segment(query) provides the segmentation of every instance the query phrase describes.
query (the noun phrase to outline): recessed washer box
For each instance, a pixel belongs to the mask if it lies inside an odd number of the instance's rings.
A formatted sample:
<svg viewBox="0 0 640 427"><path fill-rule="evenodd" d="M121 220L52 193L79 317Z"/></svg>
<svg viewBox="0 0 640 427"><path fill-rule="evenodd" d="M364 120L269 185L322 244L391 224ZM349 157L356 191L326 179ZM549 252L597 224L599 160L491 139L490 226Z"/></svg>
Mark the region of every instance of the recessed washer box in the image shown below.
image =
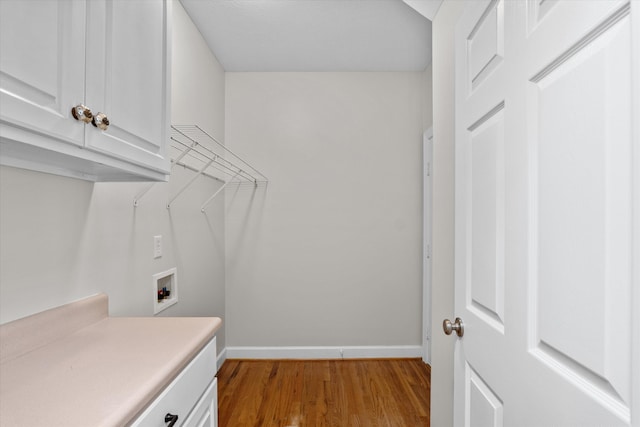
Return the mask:
<svg viewBox="0 0 640 427"><path fill-rule="evenodd" d="M157 314L162 311L178 302L178 291L177 268L171 268L169 270L159 273L153 275L153 287L154 309L154 314Z"/></svg>

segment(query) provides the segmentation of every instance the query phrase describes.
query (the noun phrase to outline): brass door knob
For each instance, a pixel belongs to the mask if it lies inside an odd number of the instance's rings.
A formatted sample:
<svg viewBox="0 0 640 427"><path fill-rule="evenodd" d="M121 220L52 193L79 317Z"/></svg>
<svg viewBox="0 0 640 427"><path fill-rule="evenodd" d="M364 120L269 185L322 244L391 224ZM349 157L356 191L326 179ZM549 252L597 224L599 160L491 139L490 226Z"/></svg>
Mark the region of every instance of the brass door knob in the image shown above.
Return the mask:
<svg viewBox="0 0 640 427"><path fill-rule="evenodd" d="M453 323L448 319L443 320L443 330L446 335L451 335L454 330L459 338L464 335L464 325L461 318L457 317Z"/></svg>
<svg viewBox="0 0 640 427"><path fill-rule="evenodd" d="M110 124L106 114L102 113L97 113L93 118L92 122L93 126L94 126L104 131L108 128L109 124Z"/></svg>
<svg viewBox="0 0 640 427"><path fill-rule="evenodd" d="M90 109L86 105L80 104L71 109L71 113L75 120L81 121L87 123L91 122L93 118L93 115Z"/></svg>

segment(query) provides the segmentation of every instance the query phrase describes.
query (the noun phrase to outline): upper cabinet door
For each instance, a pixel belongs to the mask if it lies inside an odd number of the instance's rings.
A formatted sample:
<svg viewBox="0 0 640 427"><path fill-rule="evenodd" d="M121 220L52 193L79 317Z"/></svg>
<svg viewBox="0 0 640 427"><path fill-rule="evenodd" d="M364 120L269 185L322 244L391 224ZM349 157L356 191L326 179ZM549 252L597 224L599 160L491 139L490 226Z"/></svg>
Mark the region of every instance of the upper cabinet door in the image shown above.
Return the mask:
<svg viewBox="0 0 640 427"><path fill-rule="evenodd" d="M0 0L0 164L95 181L166 181L171 166L166 155L169 136L170 110L170 34L171 0L90 0ZM105 116L109 126L102 129L75 119L71 112L76 105L86 105L95 118Z"/></svg>
<svg viewBox="0 0 640 427"><path fill-rule="evenodd" d="M85 3L80 1L18 0L1 0L0 5L0 121L3 125L2 136L9 139L25 142L38 146L49 145L52 139L72 144L67 149L77 150L74 145L83 145L85 126L71 117L71 110L74 105L84 103L85 25Z"/></svg>
<svg viewBox="0 0 640 427"><path fill-rule="evenodd" d="M108 116L109 126L106 131L100 131L91 125L86 128L86 147L135 164L164 172L168 171L168 160L165 153L167 144L170 112L170 55L171 41L170 36L171 2L165 0L111 1L87 1L87 31L86 104L90 105L95 115L100 112Z"/></svg>

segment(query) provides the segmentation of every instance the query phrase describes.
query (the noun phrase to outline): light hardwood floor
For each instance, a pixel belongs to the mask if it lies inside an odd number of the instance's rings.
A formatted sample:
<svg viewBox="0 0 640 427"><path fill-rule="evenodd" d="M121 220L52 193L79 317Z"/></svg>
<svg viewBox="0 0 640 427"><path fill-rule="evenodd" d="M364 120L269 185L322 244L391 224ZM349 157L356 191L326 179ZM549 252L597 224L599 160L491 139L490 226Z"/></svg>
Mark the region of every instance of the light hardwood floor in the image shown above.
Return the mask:
<svg viewBox="0 0 640 427"><path fill-rule="evenodd" d="M348 427L371 426L408 427L429 426L430 402L430 366L425 364L419 359L388 359L368 360L324 360L320 361L298 360L226 360L218 374L219 427L311 427L315 426Z"/></svg>

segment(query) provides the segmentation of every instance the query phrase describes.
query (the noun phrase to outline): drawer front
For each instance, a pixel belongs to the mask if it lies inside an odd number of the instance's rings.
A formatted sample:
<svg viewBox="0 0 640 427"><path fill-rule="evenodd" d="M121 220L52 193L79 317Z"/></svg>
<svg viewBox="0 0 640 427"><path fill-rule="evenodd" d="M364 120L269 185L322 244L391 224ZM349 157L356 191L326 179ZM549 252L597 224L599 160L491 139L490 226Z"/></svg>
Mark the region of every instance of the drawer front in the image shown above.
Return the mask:
<svg viewBox="0 0 640 427"><path fill-rule="evenodd" d="M183 427L217 427L218 423L217 406L218 401L217 396L217 378L214 378L204 394L183 425Z"/></svg>
<svg viewBox="0 0 640 427"><path fill-rule="evenodd" d="M131 425L138 427L166 427L165 417L168 413L179 416L175 426L181 426L207 389L216 373L216 338L214 337L205 347L158 397Z"/></svg>

